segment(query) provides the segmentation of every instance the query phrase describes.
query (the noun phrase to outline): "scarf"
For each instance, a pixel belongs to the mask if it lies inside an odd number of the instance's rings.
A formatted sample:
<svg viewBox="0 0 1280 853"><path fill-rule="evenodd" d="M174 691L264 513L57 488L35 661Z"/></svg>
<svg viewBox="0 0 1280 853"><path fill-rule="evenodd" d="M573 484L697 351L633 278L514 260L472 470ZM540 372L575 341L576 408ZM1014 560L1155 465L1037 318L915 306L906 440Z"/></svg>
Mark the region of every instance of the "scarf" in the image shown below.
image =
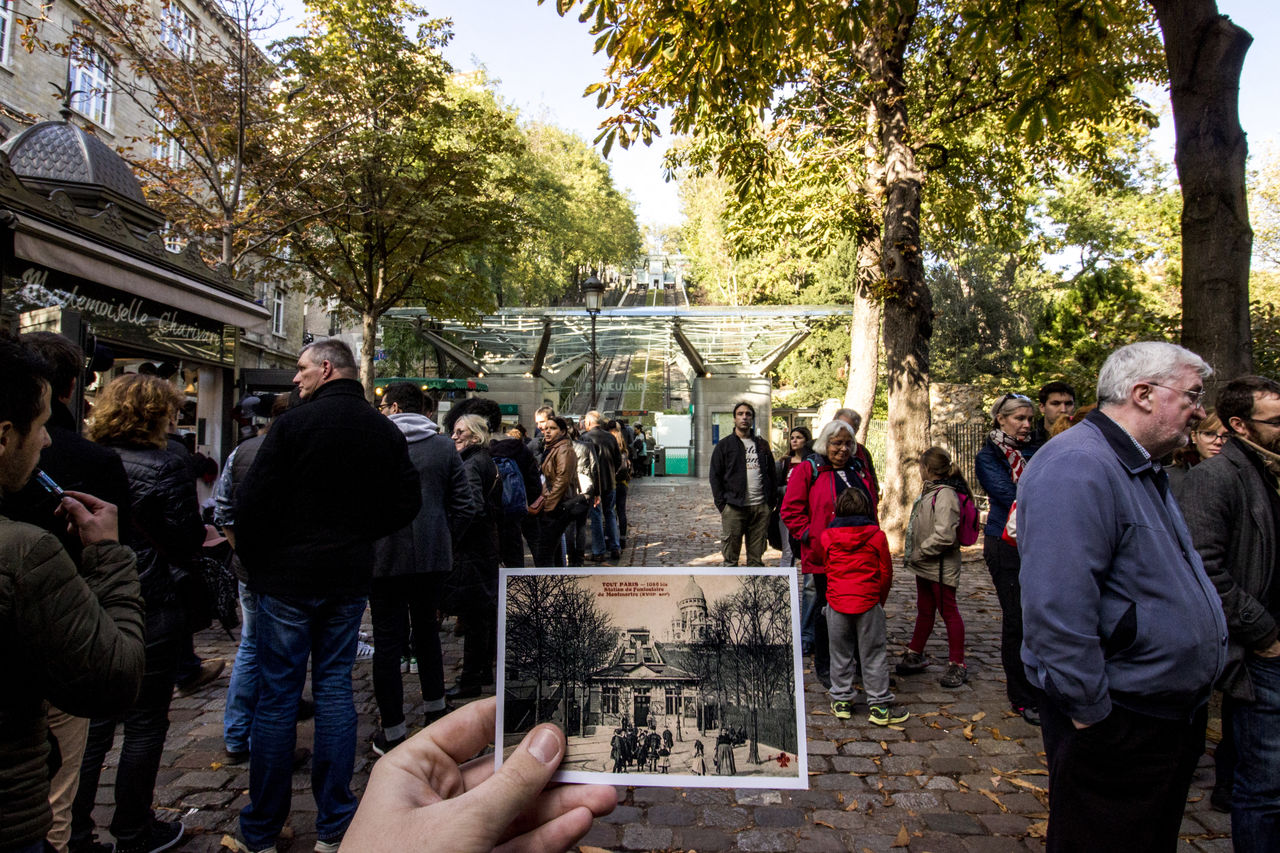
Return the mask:
<svg viewBox="0 0 1280 853"><path fill-rule="evenodd" d="M1004 455L1011 469L1011 477L1013 484L1017 483L1025 467L1025 460L1019 449L1021 445L1013 438L997 427L988 435L991 441Z"/></svg>
<svg viewBox="0 0 1280 853"><path fill-rule="evenodd" d="M1267 471L1275 476L1280 477L1280 455L1261 446L1236 433L1233 437L1254 451L1262 462Z"/></svg>

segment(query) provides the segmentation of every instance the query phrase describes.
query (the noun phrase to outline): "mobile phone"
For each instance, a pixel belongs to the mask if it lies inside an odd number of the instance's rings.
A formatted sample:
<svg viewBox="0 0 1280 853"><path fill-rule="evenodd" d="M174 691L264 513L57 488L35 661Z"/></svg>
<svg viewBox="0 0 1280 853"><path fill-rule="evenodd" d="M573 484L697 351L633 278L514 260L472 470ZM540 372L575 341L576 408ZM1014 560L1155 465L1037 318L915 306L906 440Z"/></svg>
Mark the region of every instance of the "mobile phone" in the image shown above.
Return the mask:
<svg viewBox="0 0 1280 853"><path fill-rule="evenodd" d="M35 481L49 493L60 499L64 496L64 491L49 475L40 469L36 469L34 476Z"/></svg>

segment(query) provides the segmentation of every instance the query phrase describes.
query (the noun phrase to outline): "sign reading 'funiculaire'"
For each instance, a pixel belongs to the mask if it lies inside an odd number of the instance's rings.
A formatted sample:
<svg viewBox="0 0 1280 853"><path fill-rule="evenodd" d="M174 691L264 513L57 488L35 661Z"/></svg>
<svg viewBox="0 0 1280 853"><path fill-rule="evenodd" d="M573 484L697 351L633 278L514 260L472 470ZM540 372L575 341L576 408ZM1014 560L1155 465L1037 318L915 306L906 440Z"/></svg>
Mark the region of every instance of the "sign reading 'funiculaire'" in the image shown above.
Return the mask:
<svg viewBox="0 0 1280 853"><path fill-rule="evenodd" d="M4 279L4 300L8 307L20 313L45 308L57 307L80 312L98 336L136 345L144 349L227 364L234 363L235 330L218 322L144 298L34 264L22 265L17 275L7 270Z"/></svg>

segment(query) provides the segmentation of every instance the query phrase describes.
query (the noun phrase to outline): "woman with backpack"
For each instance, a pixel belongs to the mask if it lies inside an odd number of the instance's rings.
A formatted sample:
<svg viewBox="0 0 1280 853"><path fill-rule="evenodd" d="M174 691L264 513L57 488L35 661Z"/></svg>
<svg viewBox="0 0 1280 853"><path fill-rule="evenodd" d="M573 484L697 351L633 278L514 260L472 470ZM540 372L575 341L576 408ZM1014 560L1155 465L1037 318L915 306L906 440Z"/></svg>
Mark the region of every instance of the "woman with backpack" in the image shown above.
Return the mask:
<svg viewBox="0 0 1280 853"><path fill-rule="evenodd" d="M927 666L924 650L935 624L935 615L940 613L946 627L948 646L948 666L939 683L945 688L958 688L968 681L964 652L965 630L955 597L961 570L961 544L965 538L971 545L977 538L977 516L968 485L946 450L936 446L924 451L919 461L923 485L922 493L913 506L904 549L904 567L916 575L917 613L913 636L895 671L901 676L922 672Z"/></svg>

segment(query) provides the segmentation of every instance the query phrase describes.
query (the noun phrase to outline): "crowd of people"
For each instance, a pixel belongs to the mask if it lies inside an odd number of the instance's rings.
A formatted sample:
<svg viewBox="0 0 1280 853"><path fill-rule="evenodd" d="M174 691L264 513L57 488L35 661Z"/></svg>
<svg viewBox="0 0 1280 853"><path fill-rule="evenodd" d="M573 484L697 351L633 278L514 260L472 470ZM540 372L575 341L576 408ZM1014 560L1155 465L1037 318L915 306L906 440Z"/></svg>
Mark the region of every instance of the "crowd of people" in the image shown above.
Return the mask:
<svg viewBox="0 0 1280 853"><path fill-rule="evenodd" d="M192 636L209 610L210 580L200 569L215 547L226 549L238 590L241 633L224 712L225 763L249 765L249 802L242 810L234 841L241 851L273 853L292 806L294 771L310 758L318 853L338 850L361 825L351 784L358 744L352 679L366 606L371 613L373 682L381 722L369 747L380 757L400 750L439 770L449 789L437 795L471 800L474 814L514 812L500 828L486 818L448 831L470 843L446 849L488 849L513 834L566 846L615 803L611 788L546 794L541 790L564 754L564 736L554 727L535 728L485 794L484 773L468 767L465 795L448 774L492 742L493 703L473 703L445 720L448 698L477 698L494 679L499 565L524 567L527 547L538 566L617 560L626 544L626 493L633 467L644 464L648 445L627 426L591 411L575 429L547 408L537 413L542 428L532 441L502 423L499 404L481 397L459 401L436 423L434 401L411 382L389 384L375 408L367 403L351 351L338 340L311 344L299 355L293 395L245 399L240 407L248 428L211 489L207 524L197 483L216 480L173 432L183 399L169 380L147 371L116 376L98 390L85 437L70 409L85 363L77 345L58 335L38 333L0 342L0 462L5 500L0 525L6 635L22 633L5 662L13 687L0 701L0 850L108 853L114 846L97 839L94 816L105 758L123 724L110 827L117 853L156 853L182 843L184 825L159 818L152 807L174 689L206 682L221 669L195 657ZM371 778L366 811L402 810L354 849L402 850L388 839L421 826L422 768L395 761ZM441 613L455 614L463 637L463 665L456 683L445 686L438 620ZM410 740L402 672L412 660L425 705L424 734ZM297 721L315 714L314 751L297 747ZM381 779L410 772L420 793L409 796ZM450 822L444 809L429 820Z"/></svg>
<svg viewBox="0 0 1280 853"><path fill-rule="evenodd" d="M350 349L332 339L308 345L299 356L293 396L244 404L250 428L217 477L207 525L196 483L209 474L172 435L181 398L167 379L142 373L117 376L98 391L85 437L71 411L84 357L65 337L40 333L0 342L0 603L10 684L0 701L0 852L110 851L93 833L104 758L124 725L109 828L121 853L168 850L183 840L183 824L158 818L151 806L175 687L211 672L194 654L199 567L211 547L232 547L242 632L223 717L227 762L249 764L248 797L234 839L241 852L273 853L293 803L292 773L309 757L318 851L408 849L426 833L450 850L480 850L517 837L529 849L564 849L617 802L611 787L544 788L565 752L564 734L550 724L534 728L503 766L464 764L492 742L495 702L484 699L447 714L449 698L477 698L494 678L498 565L577 566L618 560L627 543L627 486L647 466L648 445L633 427L590 411L576 426L546 407L537 411L532 438L487 398L458 400L437 422L434 401L411 383L393 383L369 406ZM771 535L804 578L803 643L838 719L850 719L860 689L874 725L894 725L910 717L895 701L893 676L916 677L933 664L925 649L940 614L948 641L942 688L968 683L963 619L957 601L963 547L979 541L1002 609L1001 659L1010 707L1042 731L1050 776L1049 850L1173 850L1193 771L1205 747L1206 705L1215 686L1225 695L1213 804L1230 812L1236 850L1269 851L1280 836L1280 571L1280 382L1252 375L1221 383L1213 414L1202 407L1210 365L1174 344L1137 343L1112 352L1098 375L1096 409L1077 410L1075 389L1052 381L1037 396L1003 393L990 408L991 430L973 462L988 505L981 528L974 494L948 450L932 446L917 459L922 487L912 506L900 565L915 578L917 608L911 640L892 666L884 610L895 567L880 519L881 486L854 410L841 410L814 435L797 427L776 462L747 401L734 406L734 432L714 446L709 486L722 521L722 561L761 566ZM350 789L358 738L351 676L366 606L371 611L374 691L381 719L370 747L379 757L361 804ZM653 727L643 734L614 733L614 766L659 769L672 744ZM463 639L463 667L455 684L444 684L439 613L456 614ZM404 710L404 670L416 669L425 707L424 730L411 738ZM733 774L732 739L722 734L712 758L718 773ZM314 754L297 748L297 720L315 713Z"/></svg>
<svg viewBox="0 0 1280 853"><path fill-rule="evenodd" d="M922 489L912 506L900 564L915 576L917 609L913 633L894 669L899 677L917 676L932 664L924 649L940 614L947 633L947 662L939 683L953 689L968 683L964 621L957 603L962 547L978 540L1001 607L1001 662L1010 707L1042 732L1049 768L1050 815L1047 844L1049 851L1174 850L1194 768L1205 749L1207 705L1214 687L1222 692L1223 737L1215 751L1214 807L1230 813L1236 851L1275 851L1280 834L1280 494L1280 382L1248 375L1220 384L1215 412L1202 407L1212 368L1192 352L1172 344L1143 342L1113 351L1098 374L1097 405L1077 408L1076 390L1062 381L1044 384L1036 400L1017 392L1002 393L990 408L991 427L973 463L988 506L981 529L975 496L948 450L932 446L918 458ZM744 539L748 565L761 565L768 525L775 524L784 566L798 564L803 578L802 643L839 719L849 719L859 684L874 724L887 726L910 716L894 706L883 609L894 566L878 518L879 486L871 459L857 439L858 413L843 409L813 437L805 427L792 429L784 452L774 463L753 428L755 410L745 401L734 408L735 434L716 445L710 490L721 515L724 564L737 566Z"/></svg>

